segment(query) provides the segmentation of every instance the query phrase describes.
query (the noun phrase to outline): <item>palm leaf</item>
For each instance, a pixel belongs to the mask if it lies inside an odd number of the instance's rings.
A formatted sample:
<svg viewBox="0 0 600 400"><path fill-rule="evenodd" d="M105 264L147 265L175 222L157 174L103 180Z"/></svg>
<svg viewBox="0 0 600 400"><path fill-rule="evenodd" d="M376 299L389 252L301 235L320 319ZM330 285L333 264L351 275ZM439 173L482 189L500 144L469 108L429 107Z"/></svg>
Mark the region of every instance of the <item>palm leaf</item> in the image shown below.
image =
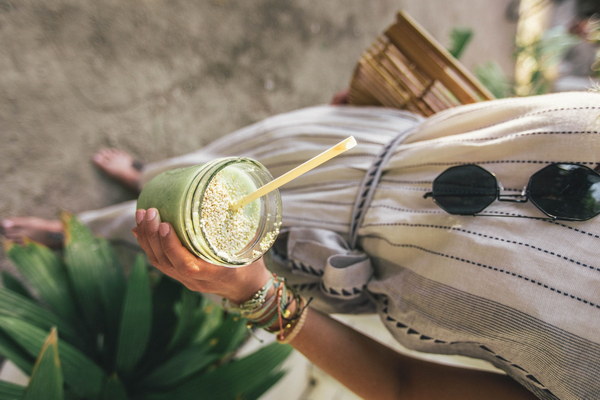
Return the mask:
<svg viewBox="0 0 600 400"><path fill-rule="evenodd" d="M78 334L71 325L57 316L52 312L41 307L29 299L7 289L0 288L0 315L15 317L23 320L45 330L49 330L52 326L57 326L63 336L69 339L70 342L77 345L81 345L81 341Z"/></svg>
<svg viewBox="0 0 600 400"><path fill-rule="evenodd" d="M169 351L174 351L190 343L194 340L200 326L204 317L201 305L203 298L197 293L187 290L181 290L181 300L176 306L177 323L175 329L172 339L168 346Z"/></svg>
<svg viewBox="0 0 600 400"><path fill-rule="evenodd" d="M100 392L103 383L106 378L104 371L85 355L72 346L62 340L58 345L61 356L64 378L65 382L77 395L85 397L96 397ZM36 355L42 346L46 335L43 330L31 324L21 320L10 317L0 316L0 327L5 332L26 351L32 355Z"/></svg>
<svg viewBox="0 0 600 400"><path fill-rule="evenodd" d="M460 58L473 36L473 31L468 28L454 28L451 32L450 37L451 43L448 49L452 56L458 59Z"/></svg>
<svg viewBox="0 0 600 400"><path fill-rule="evenodd" d="M219 353L210 353L210 349L204 344L197 344L191 347L187 347L167 360L163 364L147 375L140 384L145 388L167 388L176 384L201 371L221 358Z"/></svg>
<svg viewBox="0 0 600 400"><path fill-rule="evenodd" d="M24 395L23 400L53 399L58 400L63 398L63 378L58 351L58 336L55 328L53 328L43 344L40 353L34 366L32 374Z"/></svg>
<svg viewBox="0 0 600 400"><path fill-rule="evenodd" d="M238 348L243 342L249 338L250 334L245 322L238 315L226 314L223 318L222 322L218 328L212 332L209 338L208 337L209 344L214 352L225 355L229 354Z"/></svg>
<svg viewBox="0 0 600 400"><path fill-rule="evenodd" d="M227 314L199 294L189 291L173 280L163 277L157 281L151 278L161 275L149 273L141 258L137 258L127 281L111 245L105 240L96 238L74 217L64 216L66 238L63 262L56 253L38 244L30 243L24 246L11 246L7 251L31 285L33 297L29 297L28 290L15 278L5 274L6 288L0 289L0 355L10 360L28 375L32 374L36 355L41 354L35 370L37 384L30 393L38 393L41 385L56 385L41 398L55 397L58 368L51 368L52 353L60 352L64 399L126 400L129 395L133 398L190 398L232 399L241 395L256 399L283 374L276 368L290 349L283 347L285 354L274 348L231 362L234 352L248 336L243 320ZM0 395L23 397L23 388L8 384L0 384ZM54 326L61 334L60 342L47 345L47 331ZM250 376L248 381L233 382L245 376Z"/></svg>
<svg viewBox="0 0 600 400"><path fill-rule="evenodd" d="M169 399L188 400L195 400L199 398L208 397L212 400L229 400L237 398L245 398L245 393L253 393L258 388L265 387L268 383L272 384L275 376L281 376L276 369L290 353L293 348L276 343L272 343L246 357L239 359L191 379L172 390L161 393L152 393L147 396L147 400L165 400Z"/></svg>
<svg viewBox="0 0 600 400"><path fill-rule="evenodd" d="M512 84L499 65L494 62L487 62L476 67L474 73L483 85L497 98L504 98L512 95Z"/></svg>
<svg viewBox="0 0 600 400"><path fill-rule="evenodd" d="M207 299L203 299L203 302L200 325L195 334L193 341L196 342L209 341L213 334L221 325L226 314L223 309Z"/></svg>
<svg viewBox="0 0 600 400"><path fill-rule="evenodd" d="M25 387L8 382L0 381L0 400L21 400L25 391Z"/></svg>
<svg viewBox="0 0 600 400"><path fill-rule="evenodd" d="M175 312L175 305L181 295L182 288L181 284L161 274L157 283L153 286L152 301L153 308L151 333L146 353L140 363L140 368L139 372L142 376L146 371L149 371L162 364L168 356L166 350L176 325L177 319Z"/></svg>
<svg viewBox="0 0 600 400"><path fill-rule="evenodd" d="M105 384L100 398L102 400L127 400L128 398L125 388L122 383L116 375L111 375L108 379Z"/></svg>
<svg viewBox="0 0 600 400"><path fill-rule="evenodd" d="M0 329L0 356L1 356L9 360L23 372L29 376L33 368L34 361L34 357L24 350L17 342L12 339Z"/></svg>
<svg viewBox="0 0 600 400"><path fill-rule="evenodd" d="M32 299L33 297L29 290L23 285L21 281L6 271L1 271L2 279L2 285L3 287L23 296L24 297Z"/></svg>
<svg viewBox="0 0 600 400"><path fill-rule="evenodd" d="M146 265L143 257L140 255L137 259L130 275L125 298L121 320L116 360L117 365L117 369L120 373L127 374L131 372L142 356L146 348L150 334L152 313L150 285Z"/></svg>
<svg viewBox="0 0 600 400"><path fill-rule="evenodd" d="M106 332L107 345L111 348L116 338L124 285L118 262L107 241L93 236L89 229L72 216L64 215L63 220L65 224L65 261L77 300L83 310L83 316L94 332Z"/></svg>
<svg viewBox="0 0 600 400"><path fill-rule="evenodd" d="M39 295L44 302L48 304L55 313L68 321L77 321L77 313L73 296L71 294L70 284L66 272L65 267L61 260L48 248L34 242L30 242L22 246L18 245L9 245L7 249L7 254L31 286Z"/></svg>

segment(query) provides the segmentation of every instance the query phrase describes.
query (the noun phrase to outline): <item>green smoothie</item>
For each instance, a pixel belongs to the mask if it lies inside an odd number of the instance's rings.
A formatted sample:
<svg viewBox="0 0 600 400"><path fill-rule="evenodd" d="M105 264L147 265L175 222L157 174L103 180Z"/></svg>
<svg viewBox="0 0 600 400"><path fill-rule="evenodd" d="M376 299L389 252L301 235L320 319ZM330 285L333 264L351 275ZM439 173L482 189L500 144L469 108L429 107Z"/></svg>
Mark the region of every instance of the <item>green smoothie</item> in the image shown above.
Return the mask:
<svg viewBox="0 0 600 400"><path fill-rule="evenodd" d="M235 202L273 179L271 175L263 165L252 159L240 157L230 157L214 160L202 165L176 169L158 175L145 185L138 199L138 208L157 208L163 221L170 222L182 242L191 252L208 262L229 267L246 265L257 259L271 247L279 233L281 222L281 198L278 190L274 191L253 201L242 208L231 207Z"/></svg>

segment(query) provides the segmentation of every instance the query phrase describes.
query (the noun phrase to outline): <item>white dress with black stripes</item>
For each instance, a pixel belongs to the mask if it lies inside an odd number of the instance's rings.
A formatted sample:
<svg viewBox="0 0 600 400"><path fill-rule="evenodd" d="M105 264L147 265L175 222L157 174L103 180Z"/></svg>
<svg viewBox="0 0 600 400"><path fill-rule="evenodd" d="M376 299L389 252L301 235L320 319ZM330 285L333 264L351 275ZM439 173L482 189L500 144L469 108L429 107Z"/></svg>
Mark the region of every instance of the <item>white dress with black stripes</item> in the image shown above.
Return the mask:
<svg viewBox="0 0 600 400"><path fill-rule="evenodd" d="M409 113L392 109L319 106L279 115L235 132L194 153L146 166L143 172L146 181L164 170L201 163L222 156L246 156L260 160L276 177L351 134L360 145L282 188L284 230L267 261L271 268L287 276L290 283L314 299L313 306L329 312L377 312L394 337L407 348L426 352L465 355L490 361L541 398L582 399L600 398L600 263L597 256L600 246L600 216L585 222L550 221L532 218L510 218L448 215L423 194L431 190L432 180L449 166L474 162L495 174L506 192L521 191L535 171L552 162L573 162L595 167L600 160L600 93L565 93L485 102L448 110L425 120ZM131 202L81 214L80 218L101 235L130 239L135 203ZM544 217L531 203L494 202L485 214ZM376 176L373 166L383 160Z"/></svg>

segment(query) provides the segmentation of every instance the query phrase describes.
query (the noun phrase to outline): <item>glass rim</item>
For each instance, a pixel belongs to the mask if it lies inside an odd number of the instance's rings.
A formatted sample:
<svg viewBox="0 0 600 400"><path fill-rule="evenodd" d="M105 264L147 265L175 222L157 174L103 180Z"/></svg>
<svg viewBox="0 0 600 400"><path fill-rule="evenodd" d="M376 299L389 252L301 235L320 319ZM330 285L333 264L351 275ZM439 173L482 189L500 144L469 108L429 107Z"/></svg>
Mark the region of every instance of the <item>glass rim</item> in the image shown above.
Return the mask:
<svg viewBox="0 0 600 400"><path fill-rule="evenodd" d="M215 247L211 241L207 239L207 235L200 222L201 206L205 190L215 176L226 168L236 164L251 166L261 173L265 180L262 184L273 178L268 169L262 164L256 160L246 157L223 157L209 162L194 181L192 186L193 192L188 198L190 201L188 215L192 215L191 222L191 228L193 229L192 244L198 256L211 263L228 267L235 267L248 264L248 260L235 260L228 257L224 257L221 251ZM281 220L281 200L278 189L273 192L258 199L261 203L261 213L267 201L275 196L277 212L274 218L278 224ZM252 240L246 247L252 248L258 243L265 234L266 226L267 222L261 219L257 227ZM251 257L252 261L261 257L264 251L255 257Z"/></svg>

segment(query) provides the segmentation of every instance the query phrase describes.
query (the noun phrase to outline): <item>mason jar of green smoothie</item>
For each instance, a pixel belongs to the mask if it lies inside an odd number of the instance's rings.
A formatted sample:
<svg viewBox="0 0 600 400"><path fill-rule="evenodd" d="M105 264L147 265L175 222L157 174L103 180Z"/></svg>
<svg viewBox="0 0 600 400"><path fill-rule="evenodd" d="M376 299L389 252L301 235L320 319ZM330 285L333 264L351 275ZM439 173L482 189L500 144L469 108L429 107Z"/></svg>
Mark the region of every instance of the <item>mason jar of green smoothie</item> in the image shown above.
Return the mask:
<svg viewBox="0 0 600 400"><path fill-rule="evenodd" d="M217 159L202 165L175 169L164 172L145 184L137 202L137 209L157 208L163 222L170 222L182 243L193 253L200 258L210 263L230 267L247 265L261 257L273 244L278 234L281 223L282 205L279 191L275 190L255 200L243 207L233 207L236 201L253 192L273 179L268 170L256 160L240 157L230 157Z"/></svg>

